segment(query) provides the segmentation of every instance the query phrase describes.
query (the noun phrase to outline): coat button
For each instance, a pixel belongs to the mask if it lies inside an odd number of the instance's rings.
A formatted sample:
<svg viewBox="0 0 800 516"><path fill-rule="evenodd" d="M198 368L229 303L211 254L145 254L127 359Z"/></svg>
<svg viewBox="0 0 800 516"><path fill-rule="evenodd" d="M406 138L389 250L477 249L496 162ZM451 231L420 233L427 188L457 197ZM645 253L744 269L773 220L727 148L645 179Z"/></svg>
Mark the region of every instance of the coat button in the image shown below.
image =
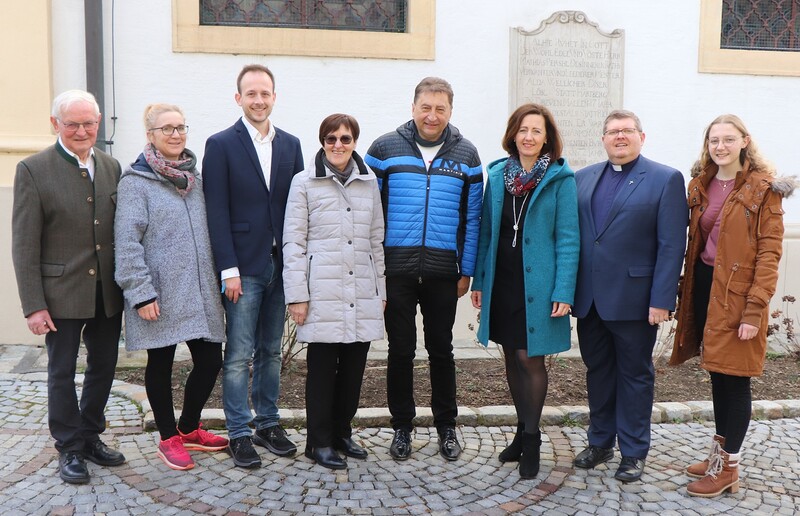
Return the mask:
<svg viewBox="0 0 800 516"><path fill-rule="evenodd" d="M354 306L354 304L352 303L348 306L351 308L355 307Z"/></svg>
<svg viewBox="0 0 800 516"><path fill-rule="evenodd" d="M93 201L93 197L89 196L88 198L87 196L87 201L88 203L92 203Z"/></svg>
<svg viewBox="0 0 800 516"><path fill-rule="evenodd" d="M349 271L349 275L353 275L353 271Z"/></svg>
<svg viewBox="0 0 800 516"><path fill-rule="evenodd" d="M349 206L346 211L349 212L351 211L351 209Z"/></svg>
<svg viewBox="0 0 800 516"><path fill-rule="evenodd" d="M81 174L82 178L83 176L84 178L88 176L88 173L86 171L82 171Z"/></svg>
<svg viewBox="0 0 800 516"><path fill-rule="evenodd" d="M528 296L527 300L529 303L533 302L533 298L532 296Z"/></svg>
<svg viewBox="0 0 800 516"><path fill-rule="evenodd" d="M101 249L101 245L100 244L96 244L95 248L96 250L100 250Z"/></svg>
<svg viewBox="0 0 800 516"><path fill-rule="evenodd" d="M348 244L352 244L352 240L348 240Z"/></svg>
<svg viewBox="0 0 800 516"><path fill-rule="evenodd" d="M525 242L526 244L530 244L530 238L525 238Z"/></svg>
<svg viewBox="0 0 800 516"><path fill-rule="evenodd" d="M529 333L534 333L534 327L529 327L528 330Z"/></svg>
<svg viewBox="0 0 800 516"><path fill-rule="evenodd" d="M88 274L91 276L97 275L95 269L91 268L93 269L89 269Z"/></svg>
<svg viewBox="0 0 800 516"><path fill-rule="evenodd" d="M526 269L527 272L531 272L532 268L531 266L527 266Z"/></svg>
<svg viewBox="0 0 800 516"><path fill-rule="evenodd" d="M99 225L100 223L101 222L97 219L94 220L94 225Z"/></svg>

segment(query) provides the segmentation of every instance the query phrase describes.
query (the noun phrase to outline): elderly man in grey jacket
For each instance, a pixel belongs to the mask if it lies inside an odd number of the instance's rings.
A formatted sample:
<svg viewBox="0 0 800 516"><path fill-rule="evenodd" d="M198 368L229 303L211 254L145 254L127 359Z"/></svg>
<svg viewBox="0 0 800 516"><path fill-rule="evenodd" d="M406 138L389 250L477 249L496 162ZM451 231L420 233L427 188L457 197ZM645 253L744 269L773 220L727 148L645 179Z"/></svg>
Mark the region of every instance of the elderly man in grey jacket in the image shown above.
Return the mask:
<svg viewBox="0 0 800 516"><path fill-rule="evenodd" d="M60 476L66 483L89 483L90 476L84 458L107 467L126 462L122 454L106 446L98 437L105 429L104 409L109 396L117 360L123 296L114 281L113 230L116 190L120 175L120 165L115 159L93 147L96 142L100 117L99 106L91 93L71 89L54 98L50 121L59 138L54 145L20 162L16 168L12 222L12 254L22 308L30 331L36 335L44 335L48 354L48 423L58 451ZM79 405L74 380L81 335L87 350L87 366Z"/></svg>

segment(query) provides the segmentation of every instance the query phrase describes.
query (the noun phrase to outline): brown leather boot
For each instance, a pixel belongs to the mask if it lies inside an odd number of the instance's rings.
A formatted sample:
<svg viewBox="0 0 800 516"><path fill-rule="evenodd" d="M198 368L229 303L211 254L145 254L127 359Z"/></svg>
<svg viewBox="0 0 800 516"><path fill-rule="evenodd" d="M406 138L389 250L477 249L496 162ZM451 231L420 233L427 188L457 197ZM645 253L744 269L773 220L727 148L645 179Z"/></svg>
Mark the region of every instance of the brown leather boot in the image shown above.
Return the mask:
<svg viewBox="0 0 800 516"><path fill-rule="evenodd" d="M712 459L709 465L708 474L701 479L693 482L687 485L687 493L692 496L707 497L715 497L729 490L732 494L738 492L739 487L738 464L739 466L740 453L734 454L729 454L723 450L720 455Z"/></svg>
<svg viewBox="0 0 800 516"><path fill-rule="evenodd" d="M710 451L707 459L701 462L693 464L687 467L686 472L687 475L694 478L703 478L707 473L709 461L714 455L718 455L721 451L725 443L725 437L714 434Z"/></svg>

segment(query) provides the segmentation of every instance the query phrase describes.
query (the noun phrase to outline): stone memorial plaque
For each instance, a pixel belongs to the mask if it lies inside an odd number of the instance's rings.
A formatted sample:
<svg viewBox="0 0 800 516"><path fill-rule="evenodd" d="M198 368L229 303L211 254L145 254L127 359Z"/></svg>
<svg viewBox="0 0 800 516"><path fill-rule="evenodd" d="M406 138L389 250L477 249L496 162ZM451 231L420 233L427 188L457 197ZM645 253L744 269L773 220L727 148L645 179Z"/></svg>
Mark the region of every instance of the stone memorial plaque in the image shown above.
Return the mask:
<svg viewBox="0 0 800 516"><path fill-rule="evenodd" d="M564 141L564 154L573 170L608 159L601 142L603 122L608 113L623 106L623 80L624 30L617 29L610 33L603 32L580 11L560 11L553 14L532 32L512 27L510 37L510 72L509 113L525 102L539 103L551 110Z"/></svg>

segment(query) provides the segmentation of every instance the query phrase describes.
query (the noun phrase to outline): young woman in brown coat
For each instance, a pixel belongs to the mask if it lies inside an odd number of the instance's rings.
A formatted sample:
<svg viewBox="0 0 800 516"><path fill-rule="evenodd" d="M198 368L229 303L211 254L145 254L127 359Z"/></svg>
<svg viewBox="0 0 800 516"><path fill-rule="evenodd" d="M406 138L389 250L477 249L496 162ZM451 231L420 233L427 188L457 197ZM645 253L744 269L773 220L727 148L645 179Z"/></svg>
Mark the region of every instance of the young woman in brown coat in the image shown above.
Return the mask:
<svg viewBox="0 0 800 516"><path fill-rule="evenodd" d="M708 460L687 467L687 474L700 479L687 485L687 492L692 496L714 497L729 489L733 493L738 490L738 466L740 451L751 417L751 376L761 376L765 357L769 301L775 291L782 248L783 222L782 198L790 194L794 186L792 178L777 178L773 168L760 154L742 121L736 115L720 115L705 130L704 146L688 187L688 203L691 214L684 274L679 291L680 304L675 341L670 364L677 365L697 355L701 356L701 366L710 372L716 430Z"/></svg>

